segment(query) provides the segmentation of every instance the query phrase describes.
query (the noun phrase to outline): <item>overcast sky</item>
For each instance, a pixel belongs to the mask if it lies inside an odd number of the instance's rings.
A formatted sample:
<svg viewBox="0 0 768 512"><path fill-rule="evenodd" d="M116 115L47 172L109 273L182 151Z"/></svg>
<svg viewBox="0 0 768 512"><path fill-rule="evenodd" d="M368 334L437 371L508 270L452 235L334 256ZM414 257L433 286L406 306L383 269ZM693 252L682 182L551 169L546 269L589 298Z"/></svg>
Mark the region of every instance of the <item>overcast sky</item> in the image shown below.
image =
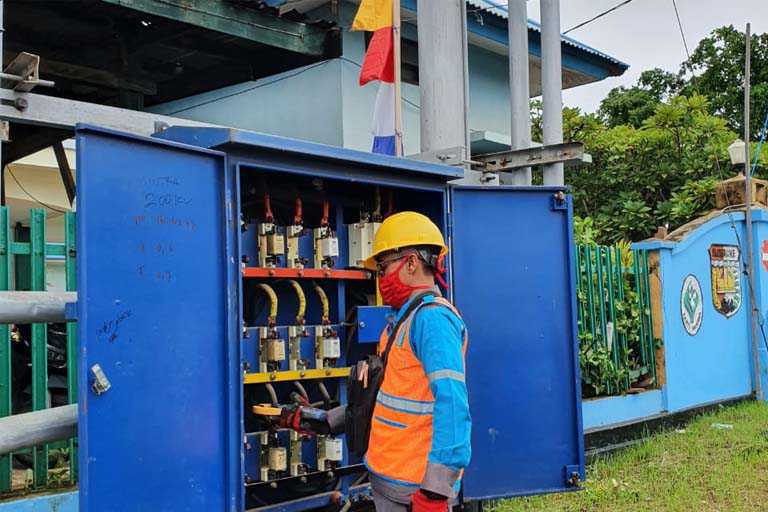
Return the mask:
<svg viewBox="0 0 768 512"><path fill-rule="evenodd" d="M567 35L609 54L630 65L629 69L623 76L564 91L564 102L570 106L577 106L590 113L597 108L601 99L615 86L633 84L642 71L656 67L676 72L686 58L675 15L672 0L635 0L621 8ZM768 0L676 0L690 51L715 28L724 25L731 24L743 31L747 21L751 22L753 33L768 32ZM561 23L563 31L617 4L621 0L561 0ZM539 21L539 0L528 1L528 17Z"/></svg>

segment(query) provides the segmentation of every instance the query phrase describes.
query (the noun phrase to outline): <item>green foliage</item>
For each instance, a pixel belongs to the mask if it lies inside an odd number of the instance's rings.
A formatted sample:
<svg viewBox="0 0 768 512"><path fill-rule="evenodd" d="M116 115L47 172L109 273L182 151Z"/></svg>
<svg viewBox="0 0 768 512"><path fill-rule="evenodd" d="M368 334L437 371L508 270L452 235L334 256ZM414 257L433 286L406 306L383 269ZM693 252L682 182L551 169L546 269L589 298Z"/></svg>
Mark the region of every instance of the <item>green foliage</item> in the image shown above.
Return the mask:
<svg viewBox="0 0 768 512"><path fill-rule="evenodd" d="M653 234L658 226L665 225L676 228L714 207L714 183L732 176L727 148L738 135L727 128L724 120L710 114L708 100L694 93L691 97L679 96L657 105L652 115L643 121L641 127L622 125L608 127L592 115L583 115L573 108L564 110L564 133L568 135L567 140L581 140L594 161L590 164L566 168L566 182L572 186L576 214L583 218L593 218L597 243L611 244L619 240L640 240Z"/></svg>
<svg viewBox="0 0 768 512"><path fill-rule="evenodd" d="M579 245L594 245L599 235L599 233L595 226L592 218L582 218L578 216L574 216L574 233L575 243Z"/></svg>
<svg viewBox="0 0 768 512"><path fill-rule="evenodd" d="M614 88L602 102L597 114L584 114L577 109L565 108L563 112L564 140L584 142L586 151L594 157L591 164L566 168L566 183L572 187L576 214L585 220L591 218L589 243L611 244L621 240L640 240L653 234L660 225L673 230L714 208L715 183L734 176L726 148L742 133L744 36L731 26L717 29L701 41L679 73L671 73L658 69L644 71L634 86ZM768 33L752 37L752 131L754 140L768 110ZM534 140L541 141L541 103L535 100L532 104L532 135ZM768 172L768 151L763 151L756 175L764 178Z"/></svg>
<svg viewBox="0 0 768 512"><path fill-rule="evenodd" d="M677 75L657 68L642 73L635 86L628 88L622 86L613 89L601 103L599 110L599 116L605 123L609 127L624 125L640 128L646 120L654 114L658 105L680 91L684 84L683 80Z"/></svg>
<svg viewBox="0 0 768 512"><path fill-rule="evenodd" d="M621 251L622 279L618 279L615 266L611 278L613 282L611 291L607 285L607 269L603 267L602 284L597 277L595 256L590 262L591 271L587 272L586 261L580 261L579 275L580 283L577 295L579 318L580 364L582 387L582 396L586 398L620 393L639 381L644 381L643 386L653 384L651 369L641 358L643 344L649 343L641 337L643 316L649 326L650 311L641 311L639 297L636 290L637 278L633 271L633 253L629 242L623 241L617 245ZM592 219L577 219L575 225L576 237L586 241L593 232ZM608 311L612 305L614 312L613 337L608 341L604 333L610 335ZM603 329L600 311L601 306L606 313L606 325ZM587 290L590 285L593 292L591 301ZM620 295L618 287L623 291Z"/></svg>
<svg viewBox="0 0 768 512"><path fill-rule="evenodd" d="M731 130L743 133L744 95L743 83L746 47L744 34L730 25L713 30L709 37L701 40L688 61L684 62L681 72L695 75L688 82L683 89L684 94L689 95L695 92L706 96L710 99L709 112L717 115L724 119ZM753 112L750 130L753 139L757 138L768 108L768 34L753 34L751 38L751 107Z"/></svg>

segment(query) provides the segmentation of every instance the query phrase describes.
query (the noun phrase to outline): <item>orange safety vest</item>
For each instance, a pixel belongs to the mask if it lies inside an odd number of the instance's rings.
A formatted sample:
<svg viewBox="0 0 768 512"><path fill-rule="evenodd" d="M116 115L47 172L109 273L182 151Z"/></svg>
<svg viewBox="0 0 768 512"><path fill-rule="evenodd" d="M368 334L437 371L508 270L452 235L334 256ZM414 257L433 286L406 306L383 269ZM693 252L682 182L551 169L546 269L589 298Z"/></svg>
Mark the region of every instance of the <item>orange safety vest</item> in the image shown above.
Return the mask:
<svg viewBox="0 0 768 512"><path fill-rule="evenodd" d="M412 484L420 484L424 477L432 444L434 397L429 386L429 381L420 362L412 351L410 341L410 330L415 314L424 306L437 305L450 308L460 319L459 313L453 305L442 297L435 297L433 301L423 303L414 309L399 328L389 354L383 382L374 408L366 462L371 471L385 478ZM379 355L385 350L389 334L386 328L381 335L378 347ZM466 354L467 336L465 329L462 350Z"/></svg>

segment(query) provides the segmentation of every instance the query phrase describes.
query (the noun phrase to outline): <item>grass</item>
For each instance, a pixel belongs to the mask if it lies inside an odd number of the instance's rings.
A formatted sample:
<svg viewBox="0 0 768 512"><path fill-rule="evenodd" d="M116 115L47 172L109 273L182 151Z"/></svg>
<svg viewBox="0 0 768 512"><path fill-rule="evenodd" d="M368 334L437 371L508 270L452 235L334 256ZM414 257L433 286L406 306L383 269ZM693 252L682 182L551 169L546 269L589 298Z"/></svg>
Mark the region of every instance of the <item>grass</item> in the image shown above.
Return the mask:
<svg viewBox="0 0 768 512"><path fill-rule="evenodd" d="M694 511L698 512L721 511L768 511L768 403L747 402L699 417L683 429L658 434L639 444L597 460L587 467L587 480L583 491L556 495L501 501L494 508L494 512L543 511L583 512L602 511ZM717 429L712 424L732 425L732 429Z"/></svg>

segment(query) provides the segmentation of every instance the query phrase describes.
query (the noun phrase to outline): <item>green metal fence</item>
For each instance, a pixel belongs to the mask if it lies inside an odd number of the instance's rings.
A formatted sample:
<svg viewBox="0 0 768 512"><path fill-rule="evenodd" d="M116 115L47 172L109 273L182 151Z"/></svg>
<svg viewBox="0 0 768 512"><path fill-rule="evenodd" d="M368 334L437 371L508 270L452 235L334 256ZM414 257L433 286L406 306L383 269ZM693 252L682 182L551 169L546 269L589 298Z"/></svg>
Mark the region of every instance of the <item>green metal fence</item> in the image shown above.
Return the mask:
<svg viewBox="0 0 768 512"><path fill-rule="evenodd" d="M578 316L583 396L617 395L632 390L654 386L657 378L655 350L658 342L654 336L649 275L648 252L616 246L576 245Z"/></svg>
<svg viewBox="0 0 768 512"><path fill-rule="evenodd" d="M6 207L0 207L0 290L46 291L46 262L55 259L64 260L66 289L74 292L76 283L75 264L75 213L64 213L64 243L46 243L46 209L30 209L28 227L10 226L10 210ZM13 344L25 343L19 325L15 336L10 326L0 326L0 417L29 410L40 410L49 406L48 345L48 324L33 324L29 332L30 350L28 355ZM31 457L34 487L39 488L77 482L76 439L70 441L42 446L14 455L23 463ZM66 363L67 395L69 403L76 403L76 324L67 324ZM49 479L52 462L49 458L50 449L64 455L56 460L68 461L67 481ZM11 490L13 467L11 456L2 456L0 460L0 494ZM13 389L14 375L16 387L31 385L31 403L18 403L19 394ZM20 382L19 375L25 365L31 365L31 382ZM14 357L14 351L23 355Z"/></svg>

